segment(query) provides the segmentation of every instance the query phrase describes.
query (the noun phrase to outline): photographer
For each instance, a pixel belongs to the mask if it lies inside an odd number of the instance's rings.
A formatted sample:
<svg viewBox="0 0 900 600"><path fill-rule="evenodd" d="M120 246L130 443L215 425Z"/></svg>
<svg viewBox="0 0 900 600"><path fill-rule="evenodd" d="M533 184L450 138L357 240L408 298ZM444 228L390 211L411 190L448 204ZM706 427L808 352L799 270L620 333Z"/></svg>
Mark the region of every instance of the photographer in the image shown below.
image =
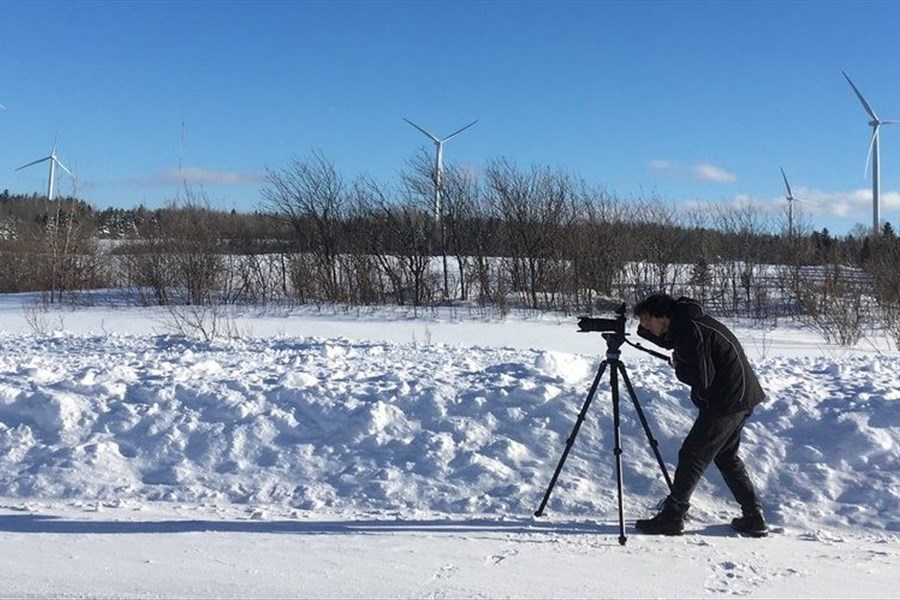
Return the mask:
<svg viewBox="0 0 900 600"><path fill-rule="evenodd" d="M633 315L639 319L638 335L664 348L673 350L671 362L678 380L690 386L692 402L698 407L699 413L690 431L682 443L670 495L660 503L659 512L655 517L636 521L635 526L638 531L647 534L680 535L684 528L684 520L692 493L710 462L715 462L735 500L740 504L743 515L731 521L733 528L739 532L756 537L765 536L768 531L754 487L738 454L743 427L756 405L763 401L764 393L738 341L731 331L720 322L706 314L700 304L689 298L676 299L666 294L656 294L648 297L634 307Z"/></svg>

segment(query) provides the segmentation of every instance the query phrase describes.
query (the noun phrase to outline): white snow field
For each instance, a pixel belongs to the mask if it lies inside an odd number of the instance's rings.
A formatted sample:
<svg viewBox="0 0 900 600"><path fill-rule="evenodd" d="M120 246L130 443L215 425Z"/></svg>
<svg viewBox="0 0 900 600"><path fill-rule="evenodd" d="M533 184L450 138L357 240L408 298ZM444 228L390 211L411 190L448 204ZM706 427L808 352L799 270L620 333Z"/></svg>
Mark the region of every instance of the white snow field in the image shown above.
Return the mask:
<svg viewBox="0 0 900 600"><path fill-rule="evenodd" d="M619 545L610 379L604 377L542 517L534 517L606 348L601 335L576 333L575 318L511 316L503 320L436 311L415 318L397 311L300 310L234 316L230 329L241 336L207 343L167 332L165 311L123 307L33 310L33 295L0 296L0 597L183 597L446 598L701 597L888 598L900 593L900 353L871 337L852 350L826 345L813 333L787 321L769 331L733 323L769 396L745 429L743 452L774 532L765 539L734 536L727 524L739 511L713 466L695 493L685 536L643 537L632 530L633 519L650 515L666 493L665 483L624 385L621 406L627 544ZM621 356L670 474L695 410L666 362L625 345Z"/></svg>

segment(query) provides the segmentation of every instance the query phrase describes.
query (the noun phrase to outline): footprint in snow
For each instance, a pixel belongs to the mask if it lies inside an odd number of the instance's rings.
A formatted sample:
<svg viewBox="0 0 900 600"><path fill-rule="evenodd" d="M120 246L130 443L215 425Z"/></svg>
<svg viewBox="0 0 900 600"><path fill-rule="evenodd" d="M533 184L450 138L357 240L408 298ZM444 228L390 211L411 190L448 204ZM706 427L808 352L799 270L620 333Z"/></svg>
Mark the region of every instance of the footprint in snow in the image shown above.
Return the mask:
<svg viewBox="0 0 900 600"><path fill-rule="evenodd" d="M448 593L444 586L447 585L447 581L456 573L460 570L457 566L447 563L436 570L433 574L430 581L423 586L423 590L419 593L415 595L415 597L428 600L438 600L451 597Z"/></svg>
<svg viewBox="0 0 900 600"><path fill-rule="evenodd" d="M707 579L706 587L707 591L715 593L726 593L730 595L749 595L753 590L764 582L765 578L759 574L756 568L748 564L737 563L732 561L725 561L712 566L713 572Z"/></svg>
<svg viewBox="0 0 900 600"><path fill-rule="evenodd" d="M433 579L450 579L453 575L459 571L459 567L448 563L448 564L442 566L433 574Z"/></svg>
<svg viewBox="0 0 900 600"><path fill-rule="evenodd" d="M518 551L514 549L508 549L498 553L488 556L485 561L485 564L490 565L497 565L499 564L508 558L517 555Z"/></svg>
<svg viewBox="0 0 900 600"><path fill-rule="evenodd" d="M713 593L723 593L739 596L750 595L757 588L770 580L783 577L803 576L802 572L792 568L788 568L781 570L769 570L746 563L738 563L731 561L724 561L712 566L713 572L707 579L706 590Z"/></svg>

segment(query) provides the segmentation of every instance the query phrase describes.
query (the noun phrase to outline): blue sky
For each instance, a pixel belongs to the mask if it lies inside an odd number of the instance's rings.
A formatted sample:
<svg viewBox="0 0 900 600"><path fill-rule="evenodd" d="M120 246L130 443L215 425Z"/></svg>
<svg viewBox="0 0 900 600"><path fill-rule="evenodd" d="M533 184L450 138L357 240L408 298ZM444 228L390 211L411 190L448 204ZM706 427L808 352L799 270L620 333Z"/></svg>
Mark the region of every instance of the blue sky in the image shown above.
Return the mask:
<svg viewBox="0 0 900 600"><path fill-rule="evenodd" d="M97 207L163 206L189 186L204 193L215 208L249 211L259 208L266 169L279 170L317 148L349 179L363 174L394 182L410 158L431 142L402 120L408 117L441 138L477 118L480 122L445 145L444 162L481 168L493 159L506 158L525 168L541 164L570 172L625 199L656 197L678 204L751 202L781 212L784 206L783 166L796 196L815 201L799 208L811 227L841 233L871 222L871 183L864 171L871 132L865 112L840 72L845 70L882 119L900 118L900 34L900 2L341 2L0 2L0 104L0 190L46 193L47 163L16 172L17 167L47 155L56 142L59 159L78 174L77 194ZM900 226L900 126L882 128L882 218ZM72 193L72 180L59 178L58 191Z"/></svg>

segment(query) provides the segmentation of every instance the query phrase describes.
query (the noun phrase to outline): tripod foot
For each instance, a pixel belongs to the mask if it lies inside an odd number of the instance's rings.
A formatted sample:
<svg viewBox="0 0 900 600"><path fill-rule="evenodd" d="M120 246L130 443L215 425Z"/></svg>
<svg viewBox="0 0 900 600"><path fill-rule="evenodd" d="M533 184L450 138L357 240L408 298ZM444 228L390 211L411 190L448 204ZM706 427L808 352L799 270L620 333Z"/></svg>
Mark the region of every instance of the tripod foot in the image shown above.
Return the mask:
<svg viewBox="0 0 900 600"><path fill-rule="evenodd" d="M620 545L623 546L626 544L627 538L626 536L622 535L621 534L618 539Z"/></svg>

